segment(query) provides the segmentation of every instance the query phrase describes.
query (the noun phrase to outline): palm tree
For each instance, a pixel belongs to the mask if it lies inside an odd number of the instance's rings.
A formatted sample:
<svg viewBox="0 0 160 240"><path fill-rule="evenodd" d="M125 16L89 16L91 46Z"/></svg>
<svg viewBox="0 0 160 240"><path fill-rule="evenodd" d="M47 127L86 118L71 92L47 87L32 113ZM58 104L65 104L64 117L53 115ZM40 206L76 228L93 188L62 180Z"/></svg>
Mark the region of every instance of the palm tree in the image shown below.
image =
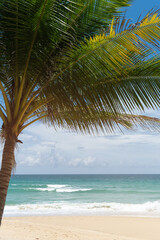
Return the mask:
<svg viewBox="0 0 160 240"><path fill-rule="evenodd" d="M0 115L2 120L1 137L4 141L4 145L0 175L0 224L2 217L9 183L12 170L15 164L14 152L16 143L21 142L18 138L19 134L27 127L38 120L43 120L54 126L59 126L83 132L110 131L123 127L130 128L137 123L143 127L159 127L159 120L149 117L132 114L137 110L143 111L147 108L158 109L160 102L160 58L156 52L159 48L160 32L160 24L159 11L151 12L139 22L134 25L123 19L116 18L111 21L112 17L120 14L119 8L128 6L128 0L71 0L1 0L0 7L0 88L1 92Z"/></svg>

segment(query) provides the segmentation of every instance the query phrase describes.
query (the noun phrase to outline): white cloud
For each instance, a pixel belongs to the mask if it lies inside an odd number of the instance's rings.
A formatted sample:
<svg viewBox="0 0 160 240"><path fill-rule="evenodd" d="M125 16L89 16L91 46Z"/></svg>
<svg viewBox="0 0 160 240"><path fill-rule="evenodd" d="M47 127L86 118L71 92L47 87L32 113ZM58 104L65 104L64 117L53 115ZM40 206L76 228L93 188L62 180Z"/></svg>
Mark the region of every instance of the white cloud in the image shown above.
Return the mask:
<svg viewBox="0 0 160 240"><path fill-rule="evenodd" d="M88 167L92 166L96 159L97 158L91 157L93 156L89 156L85 158L75 158L70 160L68 164L70 165L68 166L76 167L80 166L83 167Z"/></svg>
<svg viewBox="0 0 160 240"><path fill-rule="evenodd" d="M74 173L78 168L79 173L84 172L84 168L88 169L88 173L94 171L104 172L107 171L112 173L115 169L121 172L125 169L131 170L134 168L141 170L143 172L144 167L150 171L150 166L160 169L160 161L159 157L160 153L160 139L159 134L152 132L136 131L130 132L126 132L126 134L120 135L121 134L106 136L99 136L95 137L88 135L77 134L61 129L57 132L52 128L47 128L41 124L39 124L28 128L23 135L23 144L19 144L18 153L15 155L18 161L17 168L17 172L22 172L22 165L24 168L34 166L34 171L50 173L55 172L59 169L59 172L69 171L69 173Z"/></svg>
<svg viewBox="0 0 160 240"><path fill-rule="evenodd" d="M32 139L32 141L37 139L35 138L34 137L34 136L30 134L24 133L20 135L20 139L21 141L25 141L30 140L31 141Z"/></svg>
<svg viewBox="0 0 160 240"><path fill-rule="evenodd" d="M71 166L75 167L79 166L82 161L82 159L80 158L76 158L69 161L69 166Z"/></svg>
<svg viewBox="0 0 160 240"><path fill-rule="evenodd" d="M85 166L89 166L95 162L96 158L91 156L88 157L83 160L83 162Z"/></svg>
<svg viewBox="0 0 160 240"><path fill-rule="evenodd" d="M36 165L40 163L40 158L31 156L27 156L19 163L22 165L32 166Z"/></svg>

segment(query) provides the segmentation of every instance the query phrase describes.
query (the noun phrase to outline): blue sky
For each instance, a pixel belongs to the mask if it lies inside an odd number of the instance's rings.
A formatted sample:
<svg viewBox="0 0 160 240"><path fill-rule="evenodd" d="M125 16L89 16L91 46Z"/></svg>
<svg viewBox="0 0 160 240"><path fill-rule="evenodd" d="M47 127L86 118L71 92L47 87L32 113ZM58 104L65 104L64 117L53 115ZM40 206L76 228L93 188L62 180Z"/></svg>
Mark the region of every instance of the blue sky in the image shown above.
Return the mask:
<svg viewBox="0 0 160 240"><path fill-rule="evenodd" d="M133 18L131 19L136 20L138 19L140 15L144 16L147 12L153 8L157 8L156 9L160 8L160 1L158 0L133 0L132 2L132 6L128 8L127 9L126 14L127 18Z"/></svg>
<svg viewBox="0 0 160 240"><path fill-rule="evenodd" d="M15 173L20 174L28 173L33 174L59 174L63 173L67 174L69 173L73 174L88 173L110 174L115 173L160 173L160 136L158 133L140 130L128 131L123 134L117 133L114 135L107 136L103 135L96 136L84 135L60 129L56 131L51 127L50 128L41 124L35 124L31 126L19 137L24 143L19 145L16 151L17 168ZM144 14L148 12L152 7L158 6L158 0L137 0L132 3L132 7L128 8L126 15L129 18L136 20L141 13ZM160 112L147 111L148 115L160 117Z"/></svg>

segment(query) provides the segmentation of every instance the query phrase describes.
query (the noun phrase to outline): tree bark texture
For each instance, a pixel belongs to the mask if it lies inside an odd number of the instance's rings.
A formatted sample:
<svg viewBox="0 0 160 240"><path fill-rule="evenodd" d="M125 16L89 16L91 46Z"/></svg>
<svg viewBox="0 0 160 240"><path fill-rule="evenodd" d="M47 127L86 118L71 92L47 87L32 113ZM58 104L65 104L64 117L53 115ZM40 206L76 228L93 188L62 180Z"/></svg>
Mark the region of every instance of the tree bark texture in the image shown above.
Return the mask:
<svg viewBox="0 0 160 240"><path fill-rule="evenodd" d="M9 184L12 171L13 164L14 158L15 140L15 139L10 136L8 136L5 141L2 157L2 161L0 175L0 226L1 224L2 218L5 204L6 200L7 193Z"/></svg>

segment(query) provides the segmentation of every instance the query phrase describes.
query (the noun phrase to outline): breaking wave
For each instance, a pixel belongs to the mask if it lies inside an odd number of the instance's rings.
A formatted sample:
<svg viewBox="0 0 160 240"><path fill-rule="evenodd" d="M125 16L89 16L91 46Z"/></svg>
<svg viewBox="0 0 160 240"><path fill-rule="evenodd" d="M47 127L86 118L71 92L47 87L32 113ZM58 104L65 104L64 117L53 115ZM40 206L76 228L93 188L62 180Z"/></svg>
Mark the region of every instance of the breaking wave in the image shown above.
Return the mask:
<svg viewBox="0 0 160 240"><path fill-rule="evenodd" d="M159 201L156 201L152 202L147 202L140 204L118 203L113 202L109 203L105 202L101 203L62 203L57 203L29 204L11 205L7 205L5 208L4 215L7 216L14 216L21 215L19 216L32 215L108 215L117 216L115 215L124 216L122 215L129 216L137 216L160 217L160 203Z"/></svg>
<svg viewBox="0 0 160 240"><path fill-rule="evenodd" d="M48 184L47 187L35 188L35 187L26 189L26 190L30 189L28 190L43 191L47 191L49 192L52 191L50 192L54 191L60 193L66 193L79 192L83 192L90 191L93 189L91 188L74 188L68 185L52 184Z"/></svg>

